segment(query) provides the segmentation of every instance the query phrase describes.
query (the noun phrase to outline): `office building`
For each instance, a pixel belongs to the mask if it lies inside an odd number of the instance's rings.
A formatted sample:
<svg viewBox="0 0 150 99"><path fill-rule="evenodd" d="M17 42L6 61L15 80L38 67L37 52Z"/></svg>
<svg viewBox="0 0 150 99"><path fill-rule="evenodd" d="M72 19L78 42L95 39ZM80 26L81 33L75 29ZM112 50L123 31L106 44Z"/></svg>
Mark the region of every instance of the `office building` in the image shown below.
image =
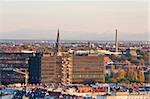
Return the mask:
<svg viewBox="0 0 150 99"><path fill-rule="evenodd" d="M56 55L52 56L49 54L44 54L41 60L41 83L47 83L45 84L54 83L58 83L56 84L61 83L61 56L54 56Z"/></svg>
<svg viewBox="0 0 150 99"><path fill-rule="evenodd" d="M35 72L33 68L37 68L40 64L40 60L36 61L32 58L34 57L36 59L37 57L41 57L39 55L39 53L22 53L24 52L20 53L21 52L17 53L2 53L4 52L0 53L0 81L2 84L6 84L21 83L25 83L25 77L24 77L25 75L20 72L16 71L19 69L20 71L21 69L23 73L25 70L29 72L29 80L33 80L36 81L36 79L30 79L32 78L32 74L34 73L38 74L39 71L37 71ZM38 79L40 78L35 77Z"/></svg>
<svg viewBox="0 0 150 99"><path fill-rule="evenodd" d="M104 61L103 56L100 56L96 54L90 54L81 56L74 55L70 55L63 57L62 61L62 65L63 71L62 69L63 74L62 72L63 77L62 78L62 82L63 84L78 83L83 83L89 80L91 80L97 82L105 82L105 72Z"/></svg>

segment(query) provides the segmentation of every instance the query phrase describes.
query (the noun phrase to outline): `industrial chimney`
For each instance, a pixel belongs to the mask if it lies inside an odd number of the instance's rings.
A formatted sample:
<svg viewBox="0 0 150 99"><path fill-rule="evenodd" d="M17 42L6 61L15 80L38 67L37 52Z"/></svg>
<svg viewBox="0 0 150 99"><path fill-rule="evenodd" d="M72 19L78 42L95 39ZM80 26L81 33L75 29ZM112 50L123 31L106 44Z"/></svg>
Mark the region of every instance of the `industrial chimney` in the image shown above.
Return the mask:
<svg viewBox="0 0 150 99"><path fill-rule="evenodd" d="M115 42L115 49L117 55L118 52L118 33L116 28Z"/></svg>

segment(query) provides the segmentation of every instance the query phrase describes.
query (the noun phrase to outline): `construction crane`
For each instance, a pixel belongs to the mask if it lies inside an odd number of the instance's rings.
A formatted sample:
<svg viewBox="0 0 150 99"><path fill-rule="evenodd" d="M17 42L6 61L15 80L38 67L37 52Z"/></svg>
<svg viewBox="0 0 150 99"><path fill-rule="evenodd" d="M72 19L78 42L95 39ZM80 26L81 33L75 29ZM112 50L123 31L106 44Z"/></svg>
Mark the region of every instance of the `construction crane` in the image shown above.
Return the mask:
<svg viewBox="0 0 150 99"><path fill-rule="evenodd" d="M18 73L23 74L24 74L25 80L25 86L27 86L28 85L29 73L26 69L14 69L12 70Z"/></svg>

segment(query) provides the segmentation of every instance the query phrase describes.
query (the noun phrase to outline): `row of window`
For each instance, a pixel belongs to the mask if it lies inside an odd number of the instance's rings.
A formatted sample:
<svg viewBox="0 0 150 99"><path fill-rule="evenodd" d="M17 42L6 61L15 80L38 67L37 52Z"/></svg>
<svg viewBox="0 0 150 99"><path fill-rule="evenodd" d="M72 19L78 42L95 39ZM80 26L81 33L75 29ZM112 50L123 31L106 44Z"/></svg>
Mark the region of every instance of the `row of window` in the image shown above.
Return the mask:
<svg viewBox="0 0 150 99"><path fill-rule="evenodd" d="M85 66L90 66L94 67L95 66L100 66L98 67L105 66L103 64L91 63L74 63L73 66L78 66L76 67Z"/></svg>
<svg viewBox="0 0 150 99"><path fill-rule="evenodd" d="M102 78L103 76L104 75L96 74L75 74L71 76L74 78Z"/></svg>
<svg viewBox="0 0 150 99"><path fill-rule="evenodd" d="M92 71L74 71L71 73L78 74L84 74L82 73L87 74L101 74L102 70L100 71L94 71L90 70Z"/></svg>
<svg viewBox="0 0 150 99"><path fill-rule="evenodd" d="M44 72L42 73L40 74L42 75L56 75L54 73Z"/></svg>

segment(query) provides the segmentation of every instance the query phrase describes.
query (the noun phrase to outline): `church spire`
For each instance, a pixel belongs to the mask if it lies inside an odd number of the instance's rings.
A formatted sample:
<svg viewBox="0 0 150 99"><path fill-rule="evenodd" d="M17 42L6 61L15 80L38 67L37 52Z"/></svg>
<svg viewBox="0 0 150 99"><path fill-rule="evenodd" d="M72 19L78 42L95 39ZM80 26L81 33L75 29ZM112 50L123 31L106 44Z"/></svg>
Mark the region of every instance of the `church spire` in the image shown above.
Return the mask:
<svg viewBox="0 0 150 99"><path fill-rule="evenodd" d="M60 40L60 36L59 29L58 27L57 35L56 48L56 54L57 56L61 56L61 51Z"/></svg>

